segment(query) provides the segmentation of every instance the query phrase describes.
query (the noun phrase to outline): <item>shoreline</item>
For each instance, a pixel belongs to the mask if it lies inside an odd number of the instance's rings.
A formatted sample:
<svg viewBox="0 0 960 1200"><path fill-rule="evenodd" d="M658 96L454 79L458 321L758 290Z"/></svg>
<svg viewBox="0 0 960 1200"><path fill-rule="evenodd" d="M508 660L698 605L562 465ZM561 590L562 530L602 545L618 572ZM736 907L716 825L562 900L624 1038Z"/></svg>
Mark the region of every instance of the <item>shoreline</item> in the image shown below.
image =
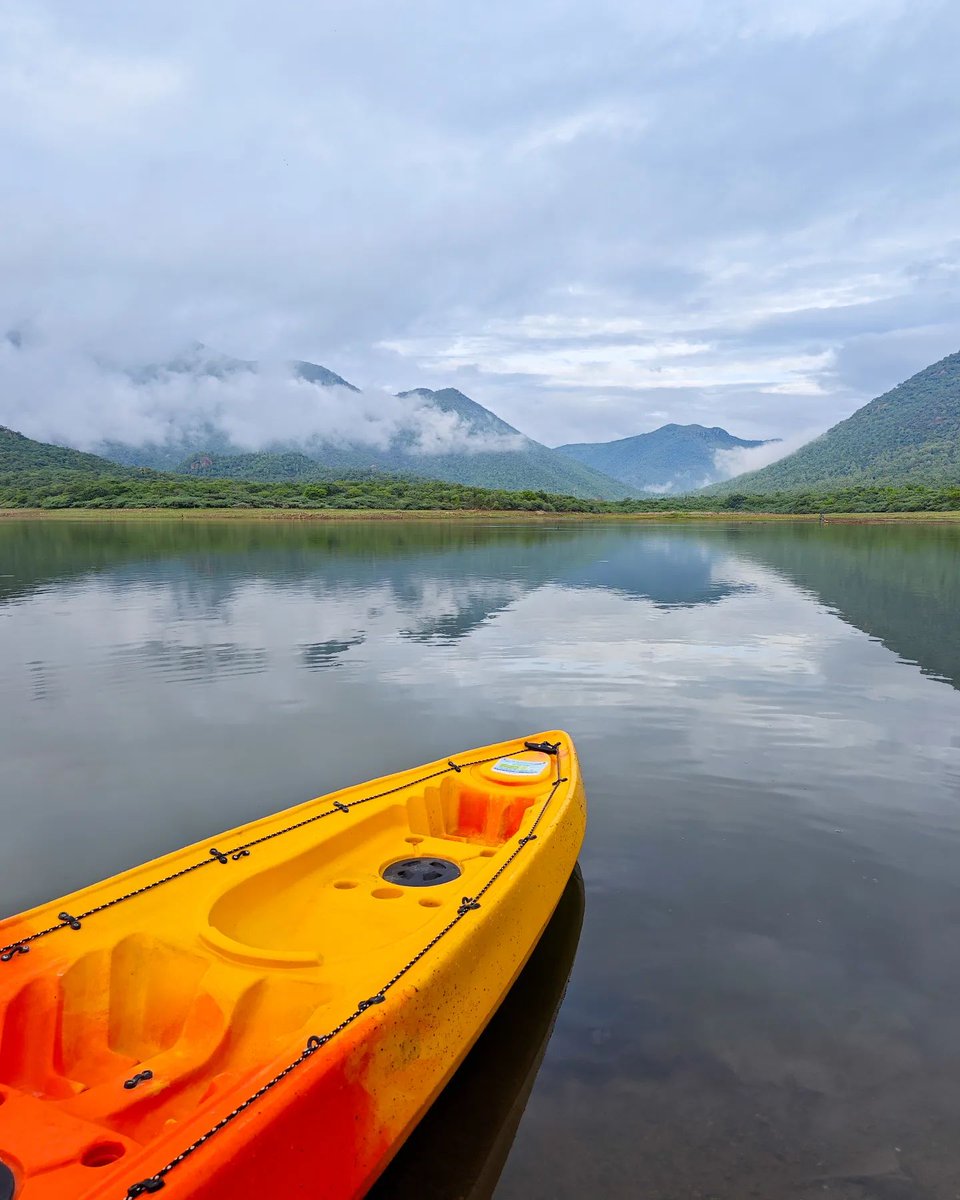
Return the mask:
<svg viewBox="0 0 960 1200"><path fill-rule="evenodd" d="M397 521L471 521L516 522L536 524L553 523L637 522L730 523L787 522L820 523L820 514L798 514L692 511L683 510L631 513L546 512L542 511L461 509L453 510L302 509L223 509L219 508L173 509L165 508L135 509L125 508L13 509L0 509L0 520L109 521L300 521L316 522ZM823 524L960 523L960 511L826 513Z"/></svg>

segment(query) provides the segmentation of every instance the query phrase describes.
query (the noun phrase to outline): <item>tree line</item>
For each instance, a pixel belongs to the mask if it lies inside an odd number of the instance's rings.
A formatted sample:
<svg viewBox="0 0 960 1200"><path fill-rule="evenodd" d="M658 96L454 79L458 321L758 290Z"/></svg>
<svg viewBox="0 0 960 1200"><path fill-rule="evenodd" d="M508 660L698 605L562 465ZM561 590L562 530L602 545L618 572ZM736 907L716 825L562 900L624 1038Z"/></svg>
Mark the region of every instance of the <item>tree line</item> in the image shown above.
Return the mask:
<svg viewBox="0 0 960 1200"><path fill-rule="evenodd" d="M665 496L612 501L590 500L538 491L507 491L434 480L405 478L375 474L361 478L315 481L264 481L223 478L199 478L127 471L114 476L61 468L0 473L0 507L51 509L333 509L555 512L559 513L710 512L798 514L851 512L960 511L960 484L938 487L915 485L889 486L873 485L773 492L761 495L735 491L724 495Z"/></svg>

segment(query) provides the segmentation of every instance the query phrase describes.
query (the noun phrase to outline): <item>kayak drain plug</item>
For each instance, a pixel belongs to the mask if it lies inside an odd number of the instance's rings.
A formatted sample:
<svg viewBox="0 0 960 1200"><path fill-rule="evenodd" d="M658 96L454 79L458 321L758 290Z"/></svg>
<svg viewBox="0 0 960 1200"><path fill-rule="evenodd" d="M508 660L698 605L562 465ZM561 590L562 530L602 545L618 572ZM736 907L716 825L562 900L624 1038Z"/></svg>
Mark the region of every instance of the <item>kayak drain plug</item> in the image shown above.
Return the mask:
<svg viewBox="0 0 960 1200"><path fill-rule="evenodd" d="M461 873L460 868L454 863L448 860L426 857L418 857L400 860L389 865L382 873L383 879L390 883L411 887L429 887L452 881L460 877Z"/></svg>

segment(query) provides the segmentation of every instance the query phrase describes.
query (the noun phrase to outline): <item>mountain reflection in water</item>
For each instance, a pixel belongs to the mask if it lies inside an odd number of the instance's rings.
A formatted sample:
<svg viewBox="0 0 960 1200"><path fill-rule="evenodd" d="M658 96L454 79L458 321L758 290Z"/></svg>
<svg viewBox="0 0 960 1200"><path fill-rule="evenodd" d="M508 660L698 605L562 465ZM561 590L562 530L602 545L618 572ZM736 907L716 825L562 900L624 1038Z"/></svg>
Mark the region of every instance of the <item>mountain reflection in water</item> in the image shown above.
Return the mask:
<svg viewBox="0 0 960 1200"><path fill-rule="evenodd" d="M420 641L454 642L467 636L532 591L545 587L599 589L667 608L712 604L757 586L737 577L736 561L752 561L807 590L841 617L929 672L960 686L960 637L942 638L939 632L960 609L960 530L946 526L887 527L869 532L858 526L731 524L712 527L602 526L514 527L429 523L357 525L180 522L143 524L70 522L45 525L9 520L0 525L0 605L52 587L94 578L113 591L136 585L168 589L178 612L214 618L228 609L239 590L258 580L287 589L301 587L321 602L333 595L358 596L385 585L385 598L404 619L398 635ZM302 661L310 670L332 665L367 637L359 625L344 635L303 645ZM235 656L226 642L212 652L222 667L257 670L257 648ZM173 650L158 640L142 644L143 653L176 675ZM182 668L184 675L197 674L198 663L187 647Z"/></svg>

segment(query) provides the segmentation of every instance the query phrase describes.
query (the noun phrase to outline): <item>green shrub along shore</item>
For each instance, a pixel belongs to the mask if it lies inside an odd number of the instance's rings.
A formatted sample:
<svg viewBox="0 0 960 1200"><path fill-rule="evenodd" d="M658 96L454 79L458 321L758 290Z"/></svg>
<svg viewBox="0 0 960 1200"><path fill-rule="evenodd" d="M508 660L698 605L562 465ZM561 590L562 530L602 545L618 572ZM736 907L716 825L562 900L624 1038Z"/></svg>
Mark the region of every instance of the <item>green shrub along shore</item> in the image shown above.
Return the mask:
<svg viewBox="0 0 960 1200"><path fill-rule="evenodd" d="M203 479L119 469L116 476L59 468L0 473L0 508L53 510L76 509L209 509L479 511L608 514L684 512L799 514L925 512L954 512L960 510L960 484L942 487L914 486L862 486L754 495L736 492L721 496L693 495L609 501L597 501L534 491L495 490L432 480L403 478L378 474L358 478L304 482L269 482L223 478Z"/></svg>

